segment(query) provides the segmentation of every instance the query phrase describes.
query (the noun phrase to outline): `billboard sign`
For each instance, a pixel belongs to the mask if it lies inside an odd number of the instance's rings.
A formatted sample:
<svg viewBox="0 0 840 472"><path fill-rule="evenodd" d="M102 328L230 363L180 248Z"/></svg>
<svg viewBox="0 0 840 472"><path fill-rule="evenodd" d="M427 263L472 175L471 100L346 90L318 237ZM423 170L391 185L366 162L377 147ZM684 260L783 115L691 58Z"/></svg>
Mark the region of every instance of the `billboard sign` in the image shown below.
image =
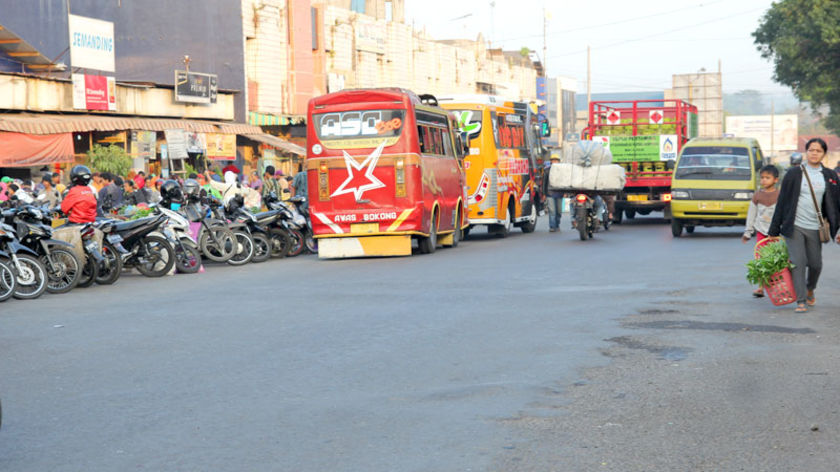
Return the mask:
<svg viewBox="0 0 840 472"><path fill-rule="evenodd" d="M73 109L90 110L113 111L117 111L115 94L116 90L115 77L98 76L83 74L72 74L73 90Z"/></svg>
<svg viewBox="0 0 840 472"><path fill-rule="evenodd" d="M71 62L72 67L115 72L114 31L113 22L105 21L71 14L68 19Z"/></svg>
<svg viewBox="0 0 840 472"><path fill-rule="evenodd" d="M230 134L206 133L207 158L214 160L236 160L236 135Z"/></svg>
<svg viewBox="0 0 840 472"><path fill-rule="evenodd" d="M217 75L213 74L196 73L185 71L175 70L175 102L200 103L208 104L217 102Z"/></svg>
<svg viewBox="0 0 840 472"><path fill-rule="evenodd" d="M766 115L730 116L726 117L726 133L738 137L757 138L762 149L766 153L773 151L796 151L798 142L798 116L793 114L785 115ZM773 136L771 140L771 129Z"/></svg>

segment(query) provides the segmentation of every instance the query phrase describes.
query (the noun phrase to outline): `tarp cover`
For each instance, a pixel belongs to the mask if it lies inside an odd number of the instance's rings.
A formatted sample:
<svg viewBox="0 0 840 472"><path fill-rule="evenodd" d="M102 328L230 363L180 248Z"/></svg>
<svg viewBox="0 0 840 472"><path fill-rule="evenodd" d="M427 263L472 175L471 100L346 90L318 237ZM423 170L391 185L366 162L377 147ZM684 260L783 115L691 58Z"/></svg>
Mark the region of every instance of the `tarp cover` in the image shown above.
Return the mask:
<svg viewBox="0 0 840 472"><path fill-rule="evenodd" d="M72 137L72 133L38 135L8 132L0 132L0 167L16 167L37 166L58 163L74 162L74 149Z"/></svg>

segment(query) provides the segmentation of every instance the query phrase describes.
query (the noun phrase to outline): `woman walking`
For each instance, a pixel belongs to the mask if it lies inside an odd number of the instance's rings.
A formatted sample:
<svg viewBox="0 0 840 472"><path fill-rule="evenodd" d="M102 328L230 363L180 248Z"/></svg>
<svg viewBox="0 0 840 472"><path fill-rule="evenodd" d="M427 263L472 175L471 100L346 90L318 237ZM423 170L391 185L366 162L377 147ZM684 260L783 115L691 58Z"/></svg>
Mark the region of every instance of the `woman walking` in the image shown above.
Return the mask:
<svg viewBox="0 0 840 472"><path fill-rule="evenodd" d="M801 166L791 167L783 179L776 207L768 233L769 237L782 235L786 238L790 259L794 266L792 272L797 301L796 313L806 312L808 307L816 305L815 291L822 267L820 228L824 221L828 226L830 238L835 238L840 222L840 190L837 173L823 166L822 161L827 151L827 144L821 138L813 138L806 143L806 156ZM839 244L840 237L836 237Z"/></svg>

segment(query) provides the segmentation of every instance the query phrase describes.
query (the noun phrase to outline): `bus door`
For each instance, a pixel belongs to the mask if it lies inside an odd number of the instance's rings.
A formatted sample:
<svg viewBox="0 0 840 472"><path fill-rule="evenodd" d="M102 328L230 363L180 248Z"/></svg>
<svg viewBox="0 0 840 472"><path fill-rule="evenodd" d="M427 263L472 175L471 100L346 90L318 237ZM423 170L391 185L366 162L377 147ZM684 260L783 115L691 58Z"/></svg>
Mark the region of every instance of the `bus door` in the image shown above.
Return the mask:
<svg viewBox="0 0 840 472"><path fill-rule="evenodd" d="M461 174L451 136L447 116L441 114L418 110L416 114L417 120L418 136L421 155L422 177L427 211L434 211L433 205L436 200L439 206L439 219L438 232L452 231L457 201L462 192L461 187Z"/></svg>

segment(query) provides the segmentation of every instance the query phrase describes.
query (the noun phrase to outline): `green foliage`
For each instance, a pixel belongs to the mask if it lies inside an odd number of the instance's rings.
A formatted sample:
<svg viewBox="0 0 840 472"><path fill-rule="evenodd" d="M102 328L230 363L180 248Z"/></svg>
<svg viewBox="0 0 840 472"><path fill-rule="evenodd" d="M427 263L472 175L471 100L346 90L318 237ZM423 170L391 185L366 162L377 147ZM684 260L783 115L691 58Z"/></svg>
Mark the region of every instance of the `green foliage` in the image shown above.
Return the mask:
<svg viewBox="0 0 840 472"><path fill-rule="evenodd" d="M525 47L522 47L520 50L520 54L522 57L527 58L531 52L529 48Z"/></svg>
<svg viewBox="0 0 840 472"><path fill-rule="evenodd" d="M752 285L768 286L771 277L776 273L785 269L794 267L790 262L787 247L784 241L778 241L766 245L759 249L759 258L750 261L746 264L748 269L747 275L747 279Z"/></svg>
<svg viewBox="0 0 840 472"><path fill-rule="evenodd" d="M194 173L198 174L197 170L192 165L185 161L184 164L184 168L186 176L188 176Z"/></svg>
<svg viewBox="0 0 840 472"><path fill-rule="evenodd" d="M775 69L774 79L778 82L791 87L800 100L810 102L815 110L822 105L829 105L829 111L825 123L829 129L840 132L840 76L840 26L840 2L833 0L784 0L774 3L762 19L759 27L753 34L757 46L763 57L773 60Z"/></svg>
<svg viewBox="0 0 840 472"><path fill-rule="evenodd" d="M132 159L121 147L113 145L107 147L99 145L95 145L87 153L87 161L90 168L95 172L109 172L118 176L125 176L131 168L132 164Z"/></svg>

